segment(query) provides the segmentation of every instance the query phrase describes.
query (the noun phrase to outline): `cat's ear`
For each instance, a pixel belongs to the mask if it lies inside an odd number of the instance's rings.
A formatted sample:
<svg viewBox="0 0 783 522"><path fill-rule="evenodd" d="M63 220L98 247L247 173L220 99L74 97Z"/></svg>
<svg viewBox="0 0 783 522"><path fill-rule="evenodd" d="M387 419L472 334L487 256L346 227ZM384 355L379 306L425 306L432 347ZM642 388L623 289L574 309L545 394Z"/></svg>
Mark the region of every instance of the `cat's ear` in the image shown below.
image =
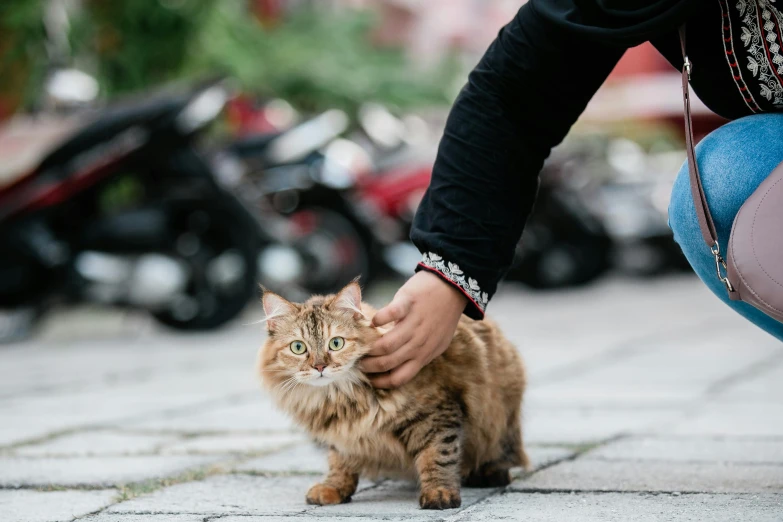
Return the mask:
<svg viewBox="0 0 783 522"><path fill-rule="evenodd" d="M361 289L357 281L355 280L342 289L336 296L332 305L336 309L353 312L356 319L364 316L361 307L362 300Z"/></svg>
<svg viewBox="0 0 783 522"><path fill-rule="evenodd" d="M285 299L278 295L268 291L265 291L262 299L265 316L265 323L268 330L272 330L275 325L275 320L283 316L289 315L295 312L295 306Z"/></svg>

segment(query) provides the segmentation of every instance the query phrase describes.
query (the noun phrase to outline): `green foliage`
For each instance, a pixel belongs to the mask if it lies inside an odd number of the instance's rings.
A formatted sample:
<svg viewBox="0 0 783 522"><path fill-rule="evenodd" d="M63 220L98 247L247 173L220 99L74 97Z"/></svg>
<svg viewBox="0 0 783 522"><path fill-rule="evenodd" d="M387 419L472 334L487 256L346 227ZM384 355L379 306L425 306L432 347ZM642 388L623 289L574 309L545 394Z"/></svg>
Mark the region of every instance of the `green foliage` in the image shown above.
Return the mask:
<svg viewBox="0 0 783 522"><path fill-rule="evenodd" d="M5 96L12 96L14 104L26 97L29 101L36 93L27 86L36 84L42 77L46 64L45 34L42 20L43 16L43 0L1 0L0 5L0 77L2 81L0 92Z"/></svg>
<svg viewBox="0 0 783 522"><path fill-rule="evenodd" d="M43 14L43 5L41 0L3 0L0 4L0 41L4 52L0 55L0 63L4 70L9 64L19 61L39 57L44 54L44 40L45 34L42 20Z"/></svg>
<svg viewBox="0 0 783 522"><path fill-rule="evenodd" d="M205 22L205 16L212 11L214 3L200 0L87 0L81 17L75 19L72 34L72 42L76 54L97 56L97 76L104 93L109 95L142 89L178 78L182 73L189 45L198 35Z"/></svg>
<svg viewBox="0 0 783 522"><path fill-rule="evenodd" d="M402 106L448 103L453 95L452 90L458 67L453 59L434 70L422 71L412 70L402 51L397 49L380 49L369 44L368 35L374 21L369 13L359 11L305 10L290 14L281 24L271 28L264 28L246 12L242 2L218 2L192 48L188 70L197 71L223 70L239 79L246 88L269 95L284 97L299 107L311 110L333 107L353 108L363 101L374 100Z"/></svg>
<svg viewBox="0 0 783 522"><path fill-rule="evenodd" d="M454 95L453 88L460 69L456 60L448 60L440 66L427 70L413 70L401 49L378 48L369 42L368 35L375 21L370 13L361 11L306 8L286 15L283 21L272 27L265 27L248 11L247 2L242 0L83 0L83 9L72 15L70 37L74 64L85 65L98 79L104 96L146 89L176 79L222 73L237 78L246 90L264 95L284 97L303 110L314 110L335 107L351 110L364 101L373 100L403 107L448 103ZM38 93L41 75L47 63L42 19L44 0L0 0L0 73L13 92ZM11 76L24 78L15 86L6 81Z"/></svg>

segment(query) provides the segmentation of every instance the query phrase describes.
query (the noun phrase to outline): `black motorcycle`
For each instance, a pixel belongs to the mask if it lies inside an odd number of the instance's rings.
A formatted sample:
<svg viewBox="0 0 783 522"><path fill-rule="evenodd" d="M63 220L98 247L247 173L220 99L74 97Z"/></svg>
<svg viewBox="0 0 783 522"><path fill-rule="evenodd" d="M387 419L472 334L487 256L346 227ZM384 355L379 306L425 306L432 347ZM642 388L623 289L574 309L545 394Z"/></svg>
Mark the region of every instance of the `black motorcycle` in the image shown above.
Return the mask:
<svg viewBox="0 0 783 522"><path fill-rule="evenodd" d="M229 93L221 83L210 81L193 88L167 90L133 101L127 101L82 117L28 173L18 173L0 187L0 307L7 309L34 309L39 313L58 301L91 302L132 307L149 311L158 321L175 329L192 330L215 328L236 317L256 291L256 256L264 237L254 217L222 183L194 146L195 137L222 112Z"/></svg>
<svg viewBox="0 0 783 522"><path fill-rule="evenodd" d="M216 171L227 173L222 177L235 180L234 191L263 223L266 231L276 241L262 246L258 258L259 278L265 286L295 299L305 298L314 293L330 293L338 290L360 275L364 285L370 284L378 273L379 255L376 236L360 204L352 199L351 191L357 174L339 160L345 157L344 147L351 145L338 137L347 129L347 117L340 111L332 109L285 131L236 139L219 150L212 159Z"/></svg>

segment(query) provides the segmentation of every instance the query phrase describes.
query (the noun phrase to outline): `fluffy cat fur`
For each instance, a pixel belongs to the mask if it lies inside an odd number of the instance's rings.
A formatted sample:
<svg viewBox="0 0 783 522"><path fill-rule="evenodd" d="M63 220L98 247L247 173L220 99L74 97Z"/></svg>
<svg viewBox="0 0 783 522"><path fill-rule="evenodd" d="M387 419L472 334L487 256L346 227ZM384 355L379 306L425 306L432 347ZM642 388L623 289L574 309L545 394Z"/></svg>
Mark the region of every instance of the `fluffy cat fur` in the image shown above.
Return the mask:
<svg viewBox="0 0 783 522"><path fill-rule="evenodd" d="M529 464L523 444L519 412L525 385L525 370L519 354L491 321L479 322L462 316L449 348L424 368L411 382L395 390L374 390L356 364L384 332L369 323L375 311L361 301L360 286L353 282L336 295L314 297L302 304L291 303L268 291L263 297L268 337L259 354L258 369L264 384L278 404L319 443L329 448L329 472L324 480L307 491L306 502L321 505L349 502L360 476L407 475L420 481L420 507L431 509L455 508L461 505L460 483L474 487L502 486L509 482L509 468ZM306 344L306 352L297 356L290 347L295 340ZM339 351L330 350L330 339L341 336L345 343Z"/></svg>

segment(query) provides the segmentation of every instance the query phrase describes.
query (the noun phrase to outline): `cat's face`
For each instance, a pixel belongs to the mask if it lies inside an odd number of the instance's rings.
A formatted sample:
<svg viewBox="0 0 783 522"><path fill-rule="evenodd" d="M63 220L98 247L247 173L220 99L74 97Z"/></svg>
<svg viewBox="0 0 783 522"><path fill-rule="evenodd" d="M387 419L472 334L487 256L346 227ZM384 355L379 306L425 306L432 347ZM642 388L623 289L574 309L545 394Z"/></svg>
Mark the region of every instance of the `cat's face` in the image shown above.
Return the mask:
<svg viewBox="0 0 783 522"><path fill-rule="evenodd" d="M269 382L277 383L282 391L291 390L301 385L316 387L362 382L365 378L357 366L359 359L367 353L372 342L380 335L363 315L361 309L361 292L358 284L352 283L336 295L313 298L302 304L292 303L275 294L266 292L263 299L268 335L262 354L261 369L263 378Z"/></svg>

